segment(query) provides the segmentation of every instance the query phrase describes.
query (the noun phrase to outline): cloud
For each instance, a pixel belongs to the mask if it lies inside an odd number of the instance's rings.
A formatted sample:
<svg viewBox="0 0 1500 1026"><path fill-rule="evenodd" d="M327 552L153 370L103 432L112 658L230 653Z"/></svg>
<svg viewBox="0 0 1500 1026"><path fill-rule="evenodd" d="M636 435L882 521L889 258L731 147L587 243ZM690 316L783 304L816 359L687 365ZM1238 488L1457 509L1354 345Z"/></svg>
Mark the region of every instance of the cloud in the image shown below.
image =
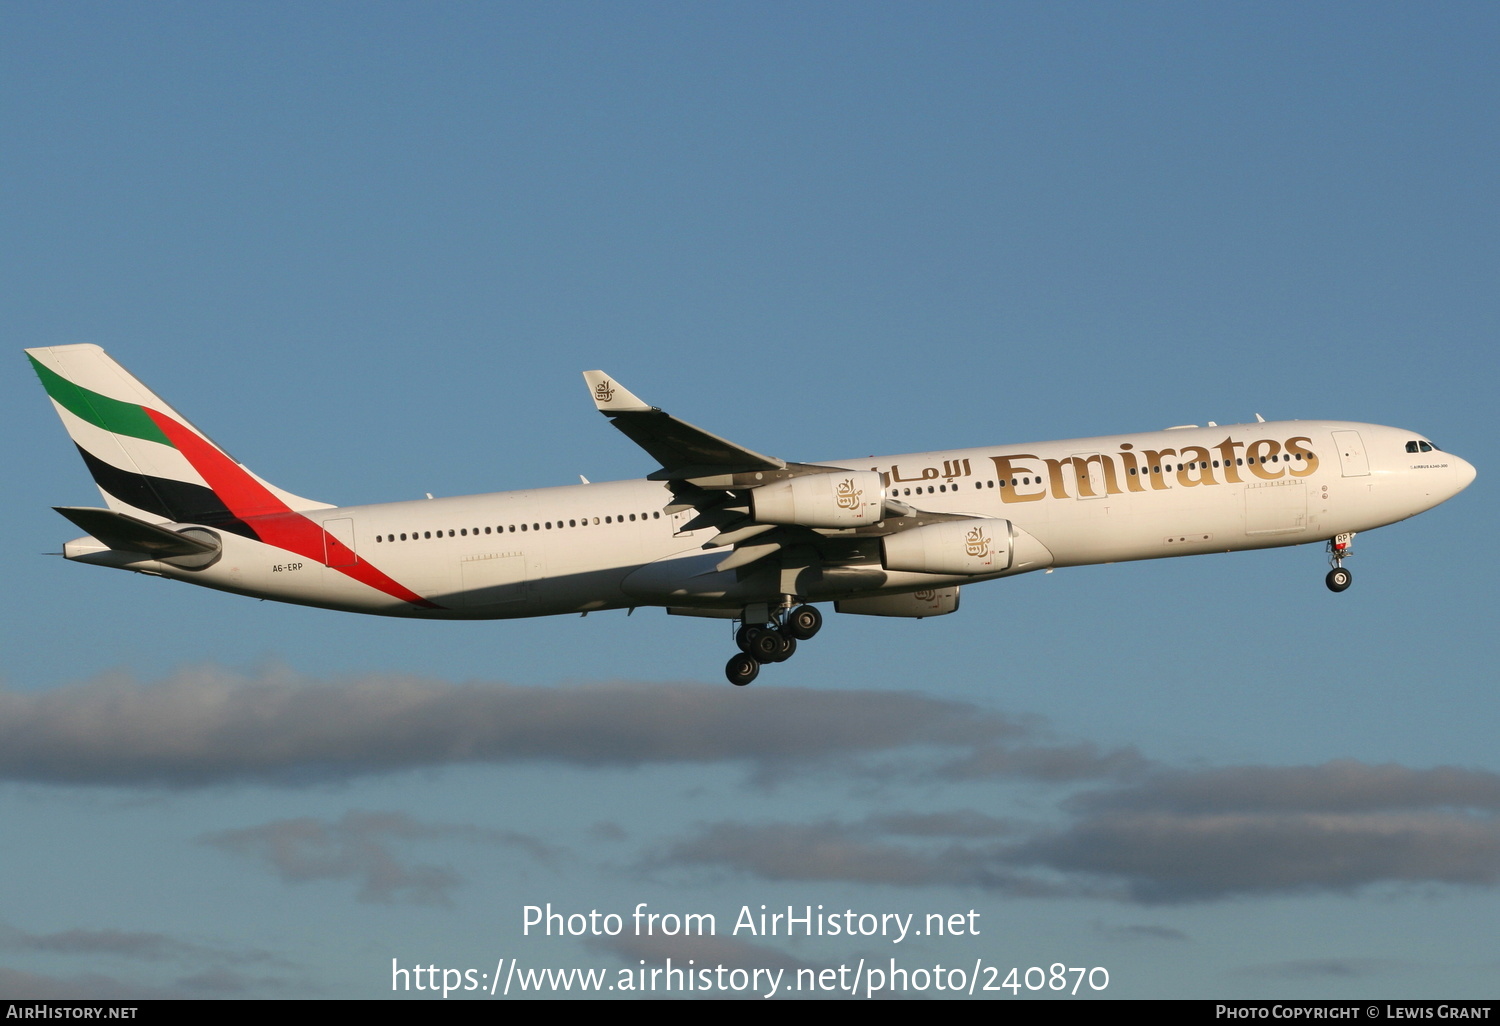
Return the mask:
<svg viewBox="0 0 1500 1026"><path fill-rule="evenodd" d="M959 783L969 808L891 807L863 821L707 823L652 852L648 866L720 868L777 880L848 880L908 886L966 886L1017 894L1111 895L1146 904L1309 892L1351 892L1371 885L1440 883L1488 887L1500 882L1500 773L1455 767L1415 768L1340 760L1316 766L1165 768L1134 750L1048 737L1044 726L968 703L909 693L637 683L547 688L392 677L314 681L273 674L251 679L201 667L149 686L114 677L42 692L0 691L0 779L64 784L187 787L238 781L293 784L450 765L552 763L583 768L740 765L757 778L786 780L815 769L854 780ZM459 881L450 870L404 862L392 850L432 826L346 819L336 824L294 819L215 836L212 843L253 856L289 879L356 879L365 900L444 901ZM1047 783L1042 824L1008 821L974 792L1001 781ZM542 854L534 838L484 838ZM594 836L621 839L623 828L603 823Z"/></svg>
<svg viewBox="0 0 1500 1026"><path fill-rule="evenodd" d="M0 921L0 950L53 955L74 955L93 960L116 958L148 963L173 963L190 966L210 965L221 968L228 965L269 965L284 969L296 967L263 950L225 947L221 945L182 940L163 933L109 929L72 929L49 933L31 933Z"/></svg>
<svg viewBox="0 0 1500 1026"><path fill-rule="evenodd" d="M1216 768L1192 771L1161 771L1135 785L1085 792L1064 804L1077 817L1067 828L1035 836L1009 855L1016 862L1123 883L1134 898L1147 903L1192 901L1242 895L1352 890L1378 883L1443 883L1491 886L1500 880L1500 774L1446 767L1423 770L1342 760L1316 766Z"/></svg>
<svg viewBox="0 0 1500 1026"><path fill-rule="evenodd" d="M719 865L769 880L831 880L906 886L947 886L974 887L1024 896L1058 893L1056 887L1036 875L1015 870L1005 864L1004 847L998 844L941 843L934 846L894 843L881 836L893 823L904 833L912 832L902 817L879 817L855 823L825 822L813 824L772 823L752 825L723 822L706 825L695 836L669 845L649 862L654 868ZM948 817L931 818L921 825L933 827L943 820L949 820L964 838L974 833L961 825L962 813ZM992 829L993 820L980 816L976 820Z"/></svg>
<svg viewBox="0 0 1500 1026"><path fill-rule="evenodd" d="M403 813L350 811L332 825L310 818L280 820L255 827L209 834L200 839L205 843L266 864L288 882L334 879L358 880L360 900L379 903L451 904L450 892L464 881L461 876L447 868L405 864L392 852L389 841L456 839L473 842L496 843L519 848L543 861L557 857L557 850L523 834L468 826L422 823Z"/></svg>
<svg viewBox="0 0 1500 1026"><path fill-rule="evenodd" d="M866 822L872 827L892 834L916 836L992 837L1014 832L1015 828L1010 822L970 809L934 812L899 812L870 817Z"/></svg>
<svg viewBox="0 0 1500 1026"><path fill-rule="evenodd" d="M1384 980L1411 970L1412 964L1388 959L1348 959L1327 958L1298 960L1248 967L1239 971L1237 975L1275 980L1348 980L1364 978Z"/></svg>
<svg viewBox="0 0 1500 1026"><path fill-rule="evenodd" d="M976 748L971 754L945 764L940 771L942 776L957 780L977 779L1001 776L1018 776L1056 782L1071 782L1088 779L1138 776L1152 764L1133 747L1104 751L1089 742L1068 745L1043 746L987 745Z"/></svg>
<svg viewBox="0 0 1500 1026"><path fill-rule="evenodd" d="M179 958L206 950L196 945L190 945L159 933L110 930L88 930L76 929L47 934L32 934L4 925L0 930L0 949L91 956L113 956L145 961L160 961Z"/></svg>
<svg viewBox="0 0 1500 1026"><path fill-rule="evenodd" d="M1393 764L1371 765L1352 760L1338 760L1317 766L1242 766L1186 771L1160 771L1134 787L1089 792L1074 799L1073 805L1086 810L1148 809L1185 815L1229 811L1252 812L1348 812L1435 808L1471 808L1500 812L1500 773L1451 767L1416 770Z"/></svg>
<svg viewBox="0 0 1500 1026"><path fill-rule="evenodd" d="M174 986L185 994L195 997L218 998L254 997L270 995L281 997L311 997L317 995L318 988L308 981L270 976L251 976L220 965L180 977L174 981Z"/></svg>
<svg viewBox="0 0 1500 1026"><path fill-rule="evenodd" d="M1109 925L1095 922L1095 931L1110 940L1119 942L1158 941L1179 942L1189 940L1188 935L1182 931L1174 928L1157 925L1136 924L1124 925Z"/></svg>
<svg viewBox="0 0 1500 1026"><path fill-rule="evenodd" d="M585 767L742 762L765 774L923 745L958 750L976 773L1037 774L1041 756L1029 759L1034 731L978 706L912 694L758 687L752 695L717 685L626 683L557 688L520 687L493 683L454 684L412 677L378 677L318 682L270 676L250 680L201 667L149 686L116 677L42 692L0 691L0 780L143 786L198 786L231 781L298 783L453 764L559 762ZM993 754L1014 746L1015 765L1002 769Z"/></svg>
<svg viewBox="0 0 1500 1026"><path fill-rule="evenodd" d="M138 931L72 929L48 934L31 934L6 924L0 924L0 948L25 954L80 956L92 965L113 958L139 962L144 972L164 965L180 975L169 984L94 972L56 976L0 966L0 1000L101 998L122 999L170 999L229 996L283 997L315 995L316 989L308 980L298 977L298 966L258 949L237 949L180 940L164 934ZM255 966L262 974L250 977L232 966ZM289 971L285 976L264 975L266 969Z"/></svg>
<svg viewBox="0 0 1500 1026"><path fill-rule="evenodd" d="M1039 865L1067 873L1122 881L1135 899L1148 903L1193 901L1239 895L1347 891L1382 882L1432 882L1491 885L1500 880L1500 830L1494 822L1450 814L1229 814L1182 816L1169 813L1145 812L1094 817L1020 846L1008 857L1017 863Z"/></svg>
<svg viewBox="0 0 1500 1026"><path fill-rule="evenodd" d="M628 838L628 833L622 826L612 821L601 821L592 825L587 832L590 839L601 843L621 842Z"/></svg>
<svg viewBox="0 0 1500 1026"><path fill-rule="evenodd" d="M188 995L163 988L95 973L89 973L68 977L49 976L0 966L0 1000L47 1000L89 998L118 1000L180 998Z"/></svg>
<svg viewBox="0 0 1500 1026"><path fill-rule="evenodd" d="M1315 892L1349 893L1372 885L1437 883L1489 887L1500 883L1500 834L1495 773L1446 767L1428 770L1340 761L1315 767L1240 767L1156 772L1135 783L1099 788L1064 799L1057 808L1064 821L1042 825L1001 819L976 809L893 811L851 822L710 823L660 850L649 863L657 868L714 866L770 880L832 880L910 886L966 886L1012 894L1115 897L1148 905Z"/></svg>

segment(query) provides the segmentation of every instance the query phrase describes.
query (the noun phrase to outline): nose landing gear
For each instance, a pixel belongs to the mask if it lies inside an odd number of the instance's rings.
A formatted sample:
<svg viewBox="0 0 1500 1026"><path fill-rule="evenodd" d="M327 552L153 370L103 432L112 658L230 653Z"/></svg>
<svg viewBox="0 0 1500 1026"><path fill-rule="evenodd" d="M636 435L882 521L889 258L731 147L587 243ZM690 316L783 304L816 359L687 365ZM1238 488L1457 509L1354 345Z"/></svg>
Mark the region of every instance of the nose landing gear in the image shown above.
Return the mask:
<svg viewBox="0 0 1500 1026"><path fill-rule="evenodd" d="M1336 593L1346 590L1352 582L1352 574L1342 566L1343 560L1352 554L1352 543L1353 533L1337 535L1326 544L1331 568L1325 579L1325 583L1329 590Z"/></svg>
<svg viewBox="0 0 1500 1026"><path fill-rule="evenodd" d="M808 640L818 633L823 621L821 613L814 606L806 605L790 608L791 599L789 595L784 605L772 621L761 623L746 622L736 630L735 641L741 652L730 659L726 667L726 678L735 686L746 686L756 678L762 664L785 661L794 654L799 640Z"/></svg>

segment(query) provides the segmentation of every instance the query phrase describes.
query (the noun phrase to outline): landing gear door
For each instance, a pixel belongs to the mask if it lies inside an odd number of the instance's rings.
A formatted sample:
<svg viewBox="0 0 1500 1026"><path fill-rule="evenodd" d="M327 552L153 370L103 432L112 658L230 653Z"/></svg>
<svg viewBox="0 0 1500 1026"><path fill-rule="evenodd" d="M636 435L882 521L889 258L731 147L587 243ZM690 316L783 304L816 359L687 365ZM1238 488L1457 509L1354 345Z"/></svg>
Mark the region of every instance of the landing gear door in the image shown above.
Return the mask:
<svg viewBox="0 0 1500 1026"><path fill-rule="evenodd" d="M1338 449L1342 475L1346 477L1368 476L1370 472L1367 453L1358 430L1334 430L1331 435Z"/></svg>

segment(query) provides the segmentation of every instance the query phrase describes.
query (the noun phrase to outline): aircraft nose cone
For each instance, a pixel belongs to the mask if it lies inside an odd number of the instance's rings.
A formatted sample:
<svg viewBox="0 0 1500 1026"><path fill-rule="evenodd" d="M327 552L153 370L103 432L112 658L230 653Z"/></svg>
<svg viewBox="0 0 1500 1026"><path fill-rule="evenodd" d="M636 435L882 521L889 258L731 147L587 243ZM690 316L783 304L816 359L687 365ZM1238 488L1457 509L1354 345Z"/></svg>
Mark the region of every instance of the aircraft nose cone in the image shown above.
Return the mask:
<svg viewBox="0 0 1500 1026"><path fill-rule="evenodd" d="M1455 494L1469 486L1475 479L1477 472L1474 466L1461 458L1453 457L1453 463Z"/></svg>

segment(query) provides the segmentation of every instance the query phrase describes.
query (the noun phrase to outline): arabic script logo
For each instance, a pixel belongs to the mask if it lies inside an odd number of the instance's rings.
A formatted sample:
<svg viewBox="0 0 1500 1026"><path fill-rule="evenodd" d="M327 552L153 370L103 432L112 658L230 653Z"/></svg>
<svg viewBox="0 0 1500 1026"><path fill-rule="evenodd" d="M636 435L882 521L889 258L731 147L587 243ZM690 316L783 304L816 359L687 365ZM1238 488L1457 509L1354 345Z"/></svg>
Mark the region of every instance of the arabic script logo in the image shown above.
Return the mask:
<svg viewBox="0 0 1500 1026"><path fill-rule="evenodd" d="M607 378L599 382L595 387L595 397L598 402L605 403L611 401L615 391L611 383Z"/></svg>
<svg viewBox="0 0 1500 1026"><path fill-rule="evenodd" d="M837 485L835 491L837 506L842 509L857 510L864 490L856 488L852 479L847 479Z"/></svg>
<svg viewBox="0 0 1500 1026"><path fill-rule="evenodd" d="M934 600L937 594L936 590L920 590L913 593L913 597L920 601L926 602Z"/></svg>
<svg viewBox="0 0 1500 1026"><path fill-rule="evenodd" d="M978 558L988 556L990 552L990 541L985 535L982 528L976 527L966 534L965 545L967 555Z"/></svg>

